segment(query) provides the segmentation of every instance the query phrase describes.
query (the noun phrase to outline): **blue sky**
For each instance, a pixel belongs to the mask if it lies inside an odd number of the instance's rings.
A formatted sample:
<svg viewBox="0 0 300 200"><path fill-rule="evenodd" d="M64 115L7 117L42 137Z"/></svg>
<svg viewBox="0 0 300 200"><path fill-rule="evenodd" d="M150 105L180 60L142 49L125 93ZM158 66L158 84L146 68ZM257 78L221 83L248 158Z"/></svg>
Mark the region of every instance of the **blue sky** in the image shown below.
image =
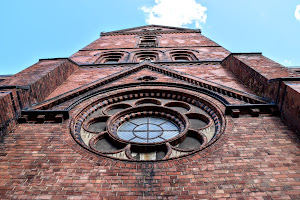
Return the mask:
<svg viewBox="0 0 300 200"><path fill-rule="evenodd" d="M149 23L160 23L166 25L194 28L201 27L203 34L232 52L262 52L266 56L286 66L300 66L300 0L254 0L250 1L242 0L124 0L111 0L107 1L101 0L0 0L0 42L1 46L0 53L0 74L14 74L37 62L41 58L68 57L77 51L98 38L101 31L111 31L145 25ZM296 13L297 4L299 7Z"/></svg>

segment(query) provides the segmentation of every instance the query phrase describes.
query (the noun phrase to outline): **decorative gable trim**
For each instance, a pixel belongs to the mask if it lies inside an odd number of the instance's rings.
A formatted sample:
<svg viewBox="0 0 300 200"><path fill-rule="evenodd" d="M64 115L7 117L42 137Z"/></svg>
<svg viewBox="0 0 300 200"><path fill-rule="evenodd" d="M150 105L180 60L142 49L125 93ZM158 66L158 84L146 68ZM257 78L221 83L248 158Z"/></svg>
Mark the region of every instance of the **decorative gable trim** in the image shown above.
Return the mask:
<svg viewBox="0 0 300 200"><path fill-rule="evenodd" d="M182 33L201 33L201 30L199 29L191 29L176 27L167 26L155 25L148 25L146 26L142 26L128 29L124 29L116 31L108 32L103 32L99 35L102 36L107 36L126 35L150 35L163 34ZM168 30L158 30L140 31L134 31L137 30L143 29L146 28L159 28L170 29Z"/></svg>
<svg viewBox="0 0 300 200"><path fill-rule="evenodd" d="M148 69L185 82L188 84L192 85L209 90L215 93L217 93L238 99L251 104L262 104L267 102L267 100L263 98L224 86L220 85L220 84L209 81L199 78L161 66L158 66L148 62L143 63L139 64L106 77L77 88L66 93L60 95L51 99L41 102L33 106L31 109L43 109L41 110L49 109L61 103L72 99L97 88L127 76L144 69Z"/></svg>

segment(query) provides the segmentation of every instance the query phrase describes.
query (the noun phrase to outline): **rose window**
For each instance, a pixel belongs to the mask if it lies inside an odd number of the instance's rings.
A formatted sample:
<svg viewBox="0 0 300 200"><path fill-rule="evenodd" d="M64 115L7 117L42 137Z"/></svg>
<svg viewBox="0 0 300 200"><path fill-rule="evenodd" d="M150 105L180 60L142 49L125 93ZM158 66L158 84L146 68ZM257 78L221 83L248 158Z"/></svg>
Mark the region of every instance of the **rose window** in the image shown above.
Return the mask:
<svg viewBox="0 0 300 200"><path fill-rule="evenodd" d="M165 160L188 155L202 150L210 145L217 139L224 128L223 124L224 120L217 107L202 99L196 97L190 98L172 91L168 94L142 92L138 93L114 97L110 99L100 100L85 109L78 118L74 126L74 137L77 142L87 149L96 154L116 159L132 161Z"/></svg>

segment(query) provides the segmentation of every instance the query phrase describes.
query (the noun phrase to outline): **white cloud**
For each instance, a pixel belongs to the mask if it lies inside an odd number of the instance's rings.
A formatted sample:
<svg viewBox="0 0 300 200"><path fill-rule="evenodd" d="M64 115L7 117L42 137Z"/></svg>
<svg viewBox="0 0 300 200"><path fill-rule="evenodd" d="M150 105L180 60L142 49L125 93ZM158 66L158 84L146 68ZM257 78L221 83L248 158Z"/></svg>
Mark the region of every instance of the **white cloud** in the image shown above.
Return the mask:
<svg viewBox="0 0 300 200"><path fill-rule="evenodd" d="M206 21L207 16L206 12L207 8L196 2L196 0L155 0L156 4L152 7L143 7L141 8L146 15L146 24L152 24L172 26L183 27L189 24L194 24L196 28L200 28Z"/></svg>
<svg viewBox="0 0 300 200"><path fill-rule="evenodd" d="M296 18L299 22L300 20L300 4L296 6L295 15Z"/></svg>

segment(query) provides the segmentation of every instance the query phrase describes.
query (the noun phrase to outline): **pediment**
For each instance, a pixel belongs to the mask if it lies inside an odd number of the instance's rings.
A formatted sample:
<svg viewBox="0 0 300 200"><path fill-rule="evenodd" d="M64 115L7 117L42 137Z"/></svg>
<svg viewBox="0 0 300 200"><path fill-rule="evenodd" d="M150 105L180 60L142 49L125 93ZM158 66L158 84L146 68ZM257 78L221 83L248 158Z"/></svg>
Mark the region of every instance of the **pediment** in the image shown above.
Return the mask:
<svg viewBox="0 0 300 200"><path fill-rule="evenodd" d="M156 32L164 31L169 32L167 31L174 32L182 31L186 32L195 31L199 32L199 28L198 30L185 28L177 27L166 26L158 25L148 25L146 26L142 26L133 28L125 29L109 32L105 32L101 33L102 35L109 34L120 34L141 33Z"/></svg>
<svg viewBox="0 0 300 200"><path fill-rule="evenodd" d="M221 100L224 105L237 104L263 104L268 102L263 98L240 91L235 90L234 88L227 87L216 83L192 76L186 73L180 72L148 62L142 63L111 75L107 77L94 81L86 85L82 86L58 96L39 103L35 105L30 108L32 110L46 110L56 108L61 106L58 105L64 104L85 96L97 91L114 86L122 87L124 85L133 84L137 85L141 83L137 78L144 76L151 76L158 78L149 82L145 81L145 82L141 84L169 84L170 86L175 84L182 85L186 85L197 89L201 92L208 93L212 96Z"/></svg>

